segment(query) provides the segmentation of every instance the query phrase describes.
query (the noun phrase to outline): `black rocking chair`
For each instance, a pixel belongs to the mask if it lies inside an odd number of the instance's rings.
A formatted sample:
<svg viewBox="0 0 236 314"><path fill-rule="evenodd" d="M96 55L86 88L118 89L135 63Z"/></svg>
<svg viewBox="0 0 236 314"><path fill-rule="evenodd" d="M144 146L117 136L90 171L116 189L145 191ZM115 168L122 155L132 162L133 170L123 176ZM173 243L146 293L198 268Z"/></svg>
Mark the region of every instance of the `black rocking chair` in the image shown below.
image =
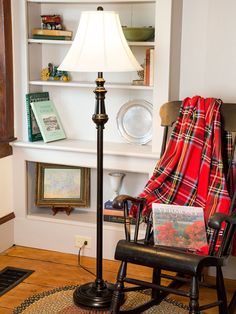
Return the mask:
<svg viewBox="0 0 236 314"><path fill-rule="evenodd" d="M187 297L189 298L189 313L193 314L197 314L204 310L217 306L220 314L233 314L236 304L236 292L228 306L223 276L222 267L229 255L236 227L236 211L233 211L233 204L235 203L236 193L234 190L231 203L232 211L228 216L221 213L214 214L208 221L208 227L213 230L208 255L199 255L174 248L153 245L152 237L150 237L152 227L151 223L147 222L146 227L145 239L139 240L139 229L141 214L144 204L144 200L140 198L136 198L126 195L121 195L116 198L113 203L114 208L124 208L125 220L125 239L118 242L115 253L115 259L121 261L114 292L110 312L113 314L120 313L139 314L151 307L160 303L169 293ZM161 108L160 113L162 124L165 128L162 152L164 152L170 129L177 118L181 102L177 101L164 104ZM120 310L124 297L124 293L129 291L146 289L151 288L151 297L149 301L131 310L123 311ZM130 263L150 267L153 271L152 281L150 282L141 280L134 278L127 277L127 264ZM236 104L223 104L221 109L224 122L224 129L230 132L236 132ZM199 305L199 289L201 286L215 288L217 293L217 301L208 304ZM131 237L128 201L138 206L137 218L133 236ZM216 282L214 286L204 282L204 270L209 267L214 267L216 271ZM167 286L162 284L162 278L170 279L171 283ZM222 239L220 248L216 250L216 245L219 235ZM189 291L181 289L182 284L189 284ZM219 234L223 223L225 226L223 236ZM168 271L176 273L171 276ZM234 150L235 148L235 137L234 139Z"/></svg>

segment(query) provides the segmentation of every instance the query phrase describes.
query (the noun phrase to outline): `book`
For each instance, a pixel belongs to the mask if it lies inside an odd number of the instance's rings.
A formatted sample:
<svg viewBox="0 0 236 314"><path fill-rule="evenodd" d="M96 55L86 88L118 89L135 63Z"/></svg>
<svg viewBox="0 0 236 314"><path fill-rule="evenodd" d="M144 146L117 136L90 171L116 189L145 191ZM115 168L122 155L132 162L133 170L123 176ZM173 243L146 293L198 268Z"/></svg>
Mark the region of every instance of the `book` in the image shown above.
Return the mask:
<svg viewBox="0 0 236 314"><path fill-rule="evenodd" d="M146 50L145 64L144 69L144 85L151 86L153 86L154 82L154 48L149 48L147 49Z"/></svg>
<svg viewBox="0 0 236 314"><path fill-rule="evenodd" d="M65 36L72 37L73 32L72 31L62 30L58 30L42 29L41 29L36 28L32 29L32 35L39 35L56 36Z"/></svg>
<svg viewBox="0 0 236 314"><path fill-rule="evenodd" d="M33 112L30 103L31 105L31 102L43 101L44 100L49 100L49 93L47 92L36 92L34 93L30 93L26 94L26 108L28 127L28 140L31 142L42 140L42 135L39 128Z"/></svg>
<svg viewBox="0 0 236 314"><path fill-rule="evenodd" d="M199 207L189 206L182 206L166 204L161 204L153 203L152 206L153 219L154 241L155 245L161 245L174 247L183 248L195 251L201 251L201 248L207 245L206 231L203 208Z"/></svg>
<svg viewBox="0 0 236 314"><path fill-rule="evenodd" d="M63 139L67 138L66 137L62 124L53 102L50 100L45 101L31 102L31 106L37 122L43 138L44 142L49 142L58 140Z"/></svg>
<svg viewBox="0 0 236 314"><path fill-rule="evenodd" d="M103 209L103 215L111 215L120 216L124 216L124 210L122 209L118 210L120 209Z"/></svg>
<svg viewBox="0 0 236 314"><path fill-rule="evenodd" d="M152 86L154 85L154 50L152 47L150 50L150 65L149 80L149 85Z"/></svg>
<svg viewBox="0 0 236 314"><path fill-rule="evenodd" d="M107 215L106 215L104 215L103 218L103 220L107 222L120 223L124 224L125 219L124 216ZM135 224L136 223L136 219L135 218L131 218L131 224Z"/></svg>
<svg viewBox="0 0 236 314"><path fill-rule="evenodd" d="M149 86L150 82L150 48L149 48L147 49L146 50L145 64L144 73L144 85L145 85Z"/></svg>
<svg viewBox="0 0 236 314"><path fill-rule="evenodd" d="M71 36L61 36L57 35L59 36L43 35L35 34L31 36L33 37L31 38L36 39L52 40L71 40Z"/></svg>

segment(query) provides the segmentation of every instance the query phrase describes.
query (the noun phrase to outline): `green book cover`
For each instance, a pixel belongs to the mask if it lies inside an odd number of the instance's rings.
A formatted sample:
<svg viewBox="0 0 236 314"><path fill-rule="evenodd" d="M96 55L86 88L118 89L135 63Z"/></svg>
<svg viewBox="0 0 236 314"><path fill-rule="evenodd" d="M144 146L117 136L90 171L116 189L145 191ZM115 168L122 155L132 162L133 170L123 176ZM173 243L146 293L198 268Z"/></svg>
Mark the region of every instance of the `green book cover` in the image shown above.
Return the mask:
<svg viewBox="0 0 236 314"><path fill-rule="evenodd" d="M31 102L31 106L33 111L40 130L43 138L44 142L49 142L58 140L66 138L66 136L63 127L56 109L53 102L50 100L45 101Z"/></svg>
<svg viewBox="0 0 236 314"><path fill-rule="evenodd" d="M26 94L26 108L28 127L28 140L31 142L42 140L42 135L39 128L33 112L30 103L31 105L31 102L43 101L44 100L49 100L49 93L47 92L36 92L34 93L30 93Z"/></svg>
<svg viewBox="0 0 236 314"><path fill-rule="evenodd" d="M120 223L124 224L125 219L124 216L107 215L106 215L104 215L103 218L103 220L107 222ZM131 218L130 224L131 223L133 226L136 222L135 218Z"/></svg>

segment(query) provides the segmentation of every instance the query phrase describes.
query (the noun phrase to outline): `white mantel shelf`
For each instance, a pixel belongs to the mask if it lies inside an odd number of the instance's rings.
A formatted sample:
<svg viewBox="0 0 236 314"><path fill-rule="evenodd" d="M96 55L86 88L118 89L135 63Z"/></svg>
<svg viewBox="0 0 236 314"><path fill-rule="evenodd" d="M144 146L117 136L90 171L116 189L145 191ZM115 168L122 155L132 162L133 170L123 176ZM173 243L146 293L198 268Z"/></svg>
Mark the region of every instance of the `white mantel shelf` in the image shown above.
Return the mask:
<svg viewBox="0 0 236 314"><path fill-rule="evenodd" d="M76 227L81 226L90 228L91 227L96 228L96 218L97 212L95 211L91 211L79 210L77 209L71 212L69 216L65 215L65 213L63 212L58 212L54 217L51 212L42 208L38 208L38 213L33 214L29 214L27 215L27 219L31 220L40 221L47 221L52 223L53 222L59 224L73 225L78 226ZM103 221L103 227L105 230L109 230L114 231L114 230L123 232L124 230L124 224L122 223L115 223ZM143 237L144 234L146 225L144 224L140 224L140 230ZM131 229L133 233L134 230L134 225L131 225Z"/></svg>
<svg viewBox="0 0 236 314"><path fill-rule="evenodd" d="M75 140L71 139L62 140L48 143L42 142L44 141L31 142L17 141L12 143L13 146L17 147L37 149L50 150L54 150L72 152L78 152L96 154L96 145L97 145L95 141ZM129 156L129 157L142 158L153 159L157 160L159 153L153 153L151 145L140 145L121 143L115 143L109 142L111 143L104 143L104 155Z"/></svg>
<svg viewBox="0 0 236 314"><path fill-rule="evenodd" d="M22 157L24 156L25 160L38 162L39 161L49 163L58 163L70 165L76 165L84 167L96 168L97 160L97 146L96 141L75 140L69 139L62 140L48 143L42 141L32 142L17 141L12 143L14 154L18 153ZM152 152L152 145L137 145L125 143L104 143L104 169L114 169L134 172L151 174L159 157L159 153Z"/></svg>

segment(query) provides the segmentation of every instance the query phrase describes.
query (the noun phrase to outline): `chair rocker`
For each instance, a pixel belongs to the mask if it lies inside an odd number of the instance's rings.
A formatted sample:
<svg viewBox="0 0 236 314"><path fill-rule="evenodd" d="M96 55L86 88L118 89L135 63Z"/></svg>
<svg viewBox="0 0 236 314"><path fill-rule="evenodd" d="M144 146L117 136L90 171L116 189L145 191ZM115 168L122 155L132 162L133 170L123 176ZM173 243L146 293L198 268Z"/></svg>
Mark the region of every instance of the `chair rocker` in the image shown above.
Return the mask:
<svg viewBox="0 0 236 314"><path fill-rule="evenodd" d="M123 208L125 217L125 239L120 240L116 246L115 255L115 259L121 261L110 310L111 314L121 313L138 314L159 303L169 294L174 294L187 297L189 298L189 314L197 314L212 307L218 307L220 314L233 314L235 307L235 292L233 298L228 307L222 269L230 253L233 238L235 233L236 225L236 211L233 211L233 204L235 204L236 192L234 191L231 203L231 214L227 215L220 213L216 213L209 218L208 227L212 229L208 255L200 255L175 248L164 246L153 246L151 214L146 219L146 227L144 239L140 239L139 233L141 220L141 214L146 201L141 198L137 198L127 195L119 195L113 202L114 208ZM177 118L181 103L180 101L165 103L160 109L160 113L162 124L165 128L162 150L163 155L170 132L170 129ZM123 302L125 292L149 289L151 289L151 296L149 301L144 304L138 306L134 309L124 311L120 310ZM236 132L236 104L223 104L221 108L221 112L224 122L224 129L230 132ZM150 282L135 278L127 277L127 263L145 266L151 268L153 273L152 278ZM201 286L212 288L216 289L217 301L202 305L199 304L199 291ZM204 282L204 271L209 267L215 268L216 274L216 280L215 285ZM136 205L138 209L136 219L136 224L132 233L129 216L129 202ZM162 284L162 278L172 280L168 286ZM188 291L182 289L182 285L188 285ZM216 245L220 236L221 244L219 248ZM222 236L220 232L224 223L224 231ZM174 271L175 275L169 274Z"/></svg>

